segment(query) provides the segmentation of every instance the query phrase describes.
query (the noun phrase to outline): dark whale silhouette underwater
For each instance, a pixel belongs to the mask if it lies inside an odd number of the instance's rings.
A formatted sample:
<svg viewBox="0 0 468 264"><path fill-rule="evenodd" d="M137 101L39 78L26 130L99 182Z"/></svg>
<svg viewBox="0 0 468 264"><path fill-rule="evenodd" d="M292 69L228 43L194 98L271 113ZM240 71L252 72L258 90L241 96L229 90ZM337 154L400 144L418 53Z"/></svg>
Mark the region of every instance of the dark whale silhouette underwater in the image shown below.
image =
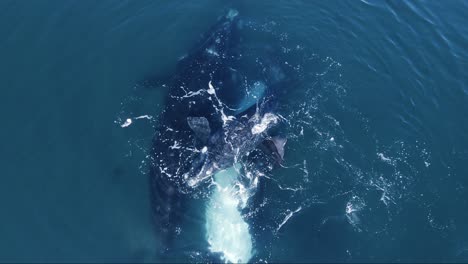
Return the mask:
<svg viewBox="0 0 468 264"><path fill-rule="evenodd" d="M168 87L164 109L159 117L159 124L152 143L149 175L151 192L151 201L156 230L162 241L161 257L172 255L173 250L182 250L177 246L189 201L196 196L205 203L206 211L203 218L191 224L203 226L205 231L203 244L209 249L206 254L214 261L248 262L254 253L249 224L245 220L242 212L247 207L255 206L259 199L251 198L261 195L261 176L269 172L283 160L286 138L280 136L278 127L283 118L275 113L280 95L294 86L295 76L282 62L280 53L269 43L252 44L244 41L243 30L245 26L237 11L229 10L201 39L199 43L184 57L179 61L175 73L163 84Z"/></svg>

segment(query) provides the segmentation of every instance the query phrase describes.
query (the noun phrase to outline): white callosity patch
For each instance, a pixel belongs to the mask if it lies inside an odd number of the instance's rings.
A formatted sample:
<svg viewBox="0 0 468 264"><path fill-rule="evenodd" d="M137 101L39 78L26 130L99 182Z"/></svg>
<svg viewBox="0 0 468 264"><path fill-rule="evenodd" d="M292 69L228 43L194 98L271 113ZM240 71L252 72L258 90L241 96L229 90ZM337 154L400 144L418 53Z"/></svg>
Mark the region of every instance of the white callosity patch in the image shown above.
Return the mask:
<svg viewBox="0 0 468 264"><path fill-rule="evenodd" d="M206 223L207 239L210 246L210 251L214 253L221 253L224 261L234 263L246 263L252 258L252 238L249 230L249 226L244 220L239 210L245 206L245 192L239 192L237 187L238 181L238 173L234 165L233 167L219 172L214 175L215 189L210 201L207 206L206 215Z"/></svg>

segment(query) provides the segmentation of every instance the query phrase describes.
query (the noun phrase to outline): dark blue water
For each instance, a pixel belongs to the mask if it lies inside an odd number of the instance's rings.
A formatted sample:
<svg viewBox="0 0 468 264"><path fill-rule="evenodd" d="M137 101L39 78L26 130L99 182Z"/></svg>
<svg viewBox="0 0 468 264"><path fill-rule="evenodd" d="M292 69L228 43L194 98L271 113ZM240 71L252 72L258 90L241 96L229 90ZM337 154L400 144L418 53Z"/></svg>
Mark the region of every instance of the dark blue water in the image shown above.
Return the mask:
<svg viewBox="0 0 468 264"><path fill-rule="evenodd" d="M275 170L263 222L270 235L258 242L256 261L280 262L343 261L468 261L468 73L467 1L240 1L232 3L211 0L193 1L73 1L69 0L25 1L0 1L0 107L2 115L0 159L2 167L0 241L0 261L12 262L65 261L82 262L158 261L159 238L153 232L145 158L154 130L151 120L139 119L126 129L119 126L125 118L145 115L158 116L165 90L138 90L135 84L151 75L170 76L177 62L228 7L233 7L262 34L269 34L283 46L286 57L291 52L291 63L296 63L308 72L299 89L290 90L284 100L289 106L290 136L285 155L286 168ZM182 251L172 259L197 261Z"/></svg>

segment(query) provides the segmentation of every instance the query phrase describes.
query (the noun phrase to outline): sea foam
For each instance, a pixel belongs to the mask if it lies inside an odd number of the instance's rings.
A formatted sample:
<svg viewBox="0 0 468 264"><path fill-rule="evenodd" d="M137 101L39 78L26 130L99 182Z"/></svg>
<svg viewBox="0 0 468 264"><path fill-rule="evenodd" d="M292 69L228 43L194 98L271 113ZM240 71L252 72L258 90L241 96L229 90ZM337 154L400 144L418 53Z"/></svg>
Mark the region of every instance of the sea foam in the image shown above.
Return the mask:
<svg viewBox="0 0 468 264"><path fill-rule="evenodd" d="M237 185L238 172L234 166L219 172L214 175L215 189L207 206L206 215L206 223L207 239L210 246L210 251L214 253L221 253L225 262L238 263L246 263L252 258L252 237L249 231L249 226L244 220L239 210L244 206L242 194L238 190Z"/></svg>

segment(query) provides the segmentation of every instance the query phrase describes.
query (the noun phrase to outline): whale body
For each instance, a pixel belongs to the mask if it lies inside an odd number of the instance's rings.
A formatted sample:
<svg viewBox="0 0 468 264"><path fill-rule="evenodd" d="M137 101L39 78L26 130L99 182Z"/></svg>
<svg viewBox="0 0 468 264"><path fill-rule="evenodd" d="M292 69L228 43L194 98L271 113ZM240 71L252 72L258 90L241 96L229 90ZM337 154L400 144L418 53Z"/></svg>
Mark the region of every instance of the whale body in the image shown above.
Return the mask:
<svg viewBox="0 0 468 264"><path fill-rule="evenodd" d="M159 125L154 136L151 149L149 175L152 210L154 214L156 230L163 243L162 256L175 249L174 244L180 231L180 224L183 220L189 196L204 188L213 195L208 198L208 207L223 201L212 198L237 199L238 205L224 208L226 214L236 214L237 219L242 219L240 212L247 204L239 194L222 192L223 188L238 189L238 182L242 182L252 190L257 186L259 176L249 172L252 168L265 167L270 169L283 158L285 140L270 134L271 130L282 120L275 114L277 91L288 86L291 82L285 69L275 56L258 57L254 59L243 56L243 52L248 48L248 44L244 43L242 35L243 23L239 18L237 11L231 10L224 16L203 36L199 43L178 63L177 68L170 81L165 84L169 87L165 102L166 106L159 118ZM247 262L250 258L253 250L246 247L232 253L223 250L224 260L232 262ZM212 232L206 235L211 249L218 253L222 241L215 245ZM208 209L205 217L220 217L219 212ZM216 221L205 222L208 231ZM213 184L220 188L214 190L210 188ZM241 232L248 232L248 227Z"/></svg>

